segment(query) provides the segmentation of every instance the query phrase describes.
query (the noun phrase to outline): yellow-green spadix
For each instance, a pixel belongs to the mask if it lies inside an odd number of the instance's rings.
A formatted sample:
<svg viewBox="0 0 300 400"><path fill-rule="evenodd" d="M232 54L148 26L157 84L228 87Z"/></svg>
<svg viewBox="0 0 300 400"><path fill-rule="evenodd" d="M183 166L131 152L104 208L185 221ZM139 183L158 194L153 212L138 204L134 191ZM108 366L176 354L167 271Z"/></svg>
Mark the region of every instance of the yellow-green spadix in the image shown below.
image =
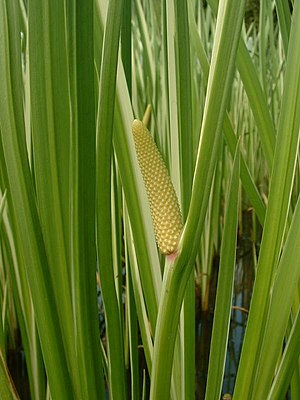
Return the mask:
<svg viewBox="0 0 300 400"><path fill-rule="evenodd" d="M144 124L138 120L133 120L132 129L137 155L138 160L146 188L153 222L156 239L159 249L164 254L171 254L176 252L182 229L182 217L176 193L166 167L159 151L150 133Z"/></svg>

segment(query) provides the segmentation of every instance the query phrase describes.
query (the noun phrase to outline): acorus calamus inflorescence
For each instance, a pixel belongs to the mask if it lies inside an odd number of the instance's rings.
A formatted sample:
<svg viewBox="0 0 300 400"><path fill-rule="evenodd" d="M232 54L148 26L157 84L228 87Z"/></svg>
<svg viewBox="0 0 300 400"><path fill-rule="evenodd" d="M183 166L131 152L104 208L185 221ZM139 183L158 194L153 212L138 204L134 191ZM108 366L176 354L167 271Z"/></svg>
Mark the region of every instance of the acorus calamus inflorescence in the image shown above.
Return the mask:
<svg viewBox="0 0 300 400"><path fill-rule="evenodd" d="M181 212L177 196L166 166L160 153L149 131L142 121L137 120L133 120L132 129L136 150L138 160L147 192L157 244L159 249L162 254L172 254L177 251L183 225Z"/></svg>

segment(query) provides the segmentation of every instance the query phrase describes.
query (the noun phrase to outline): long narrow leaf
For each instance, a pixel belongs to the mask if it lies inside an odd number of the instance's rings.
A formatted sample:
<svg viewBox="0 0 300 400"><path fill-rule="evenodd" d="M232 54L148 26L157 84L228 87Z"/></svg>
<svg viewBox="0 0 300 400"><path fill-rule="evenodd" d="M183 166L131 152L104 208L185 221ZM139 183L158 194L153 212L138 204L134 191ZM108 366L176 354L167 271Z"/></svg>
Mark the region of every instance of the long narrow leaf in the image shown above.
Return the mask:
<svg viewBox="0 0 300 400"><path fill-rule="evenodd" d="M158 322L155 336L154 353L150 399L168 398L169 394L171 372L176 331L182 301L185 289L193 264L203 226L210 190L210 184L215 168L217 143L218 145L228 99L228 95L232 80L236 51L239 40L244 6L243 2L239 3L238 7L233 7L230 1L220 2L220 7L218 15L217 28L212 59L201 137L195 173L191 203L178 258L166 268L164 279L163 295L159 310Z"/></svg>
<svg viewBox="0 0 300 400"><path fill-rule="evenodd" d="M278 400L282 399L285 395L287 391L288 387L290 383L299 359L300 349L300 313L298 309L298 311L292 329L283 354L282 359L279 366L270 391L268 396L268 400Z"/></svg>
<svg viewBox="0 0 300 400"><path fill-rule="evenodd" d="M263 338L269 300L269 294L272 277L277 267L286 224L293 181L299 140L300 108L300 70L299 66L300 56L300 27L298 23L300 16L300 2L295 3L287 63L287 69L285 77L284 88L276 145L267 210L256 277L246 333L237 379L234 397L238 399L242 396L249 396L252 391L255 380L256 366Z"/></svg>
<svg viewBox="0 0 300 400"><path fill-rule="evenodd" d="M14 34L18 35L18 27L9 24L16 22L15 18L8 19L7 6L5 1L0 3L0 54L3 61L0 66L1 75L7 78L1 80L0 87L2 95L0 99L0 110L1 135L10 186L9 191L12 201L14 214L19 225L19 233L18 238L23 257L26 262L26 271L33 300L44 359L53 397L73 398L72 388L67 368L66 362L53 292L48 263L36 206L36 201L27 156L25 141L25 131L21 101L22 97L19 91L22 86L20 48L14 48L10 41ZM13 15L19 15L15 9Z"/></svg>
<svg viewBox="0 0 300 400"><path fill-rule="evenodd" d="M101 65L98 109L97 118L97 206L97 235L99 262L99 272L102 292L106 315L106 327L108 335L109 373L111 395L113 399L122 399L126 397L125 392L125 373L124 354L122 342L123 338L119 316L119 305L117 299L114 278L112 255L112 247L111 194L111 169L112 147L113 125L115 94L120 28L123 2L111 0L108 6Z"/></svg>
<svg viewBox="0 0 300 400"><path fill-rule="evenodd" d="M228 191L228 195L226 203L226 208L220 259L220 263L218 277L218 282L216 298L212 336L210 347L211 349L210 354L206 392L206 400L211 400L220 398L221 394L227 349L233 290L236 253L237 227L238 223L238 206L239 184L239 149L237 149L233 166L231 181Z"/></svg>
<svg viewBox="0 0 300 400"><path fill-rule="evenodd" d="M268 394L276 367L278 358L284 339L292 303L295 296L300 275L300 247L295 239L300 237L300 202L298 201L293 218L292 222L276 274L275 281L272 289L272 293L260 356L258 361L255 384L253 392L255 398L266 398Z"/></svg>
<svg viewBox="0 0 300 400"><path fill-rule="evenodd" d="M35 168L35 178L38 208L52 280L56 282L54 287L59 313L60 323L62 327L63 337L69 367L75 384L79 379L75 350L74 320L72 307L69 259L70 255L69 246L70 217L69 208L69 158L70 136L70 115L68 91L68 75L64 9L63 4L31 1L28 10L29 17L28 30L29 63L30 77L29 81L31 129L34 149L33 156ZM56 24L52 23L55 17Z"/></svg>
<svg viewBox="0 0 300 400"><path fill-rule="evenodd" d="M191 83L190 49L188 7L187 2L177 1L174 2L175 14L176 46L177 59L178 61L176 67L178 79L177 96L179 101L178 108L179 141L180 155L180 169L181 173L180 182L181 202L183 217L185 221L188 212L191 194L193 171L193 151L192 147L193 143L192 139L193 135L192 128L192 106ZM183 386L182 391L184 398L189 398L193 397L195 391L194 384L195 368L194 363L190 362L193 357L195 350L195 324L193 316L195 312L195 286L193 273L188 283L184 300L182 328L181 329L184 359L182 365Z"/></svg>

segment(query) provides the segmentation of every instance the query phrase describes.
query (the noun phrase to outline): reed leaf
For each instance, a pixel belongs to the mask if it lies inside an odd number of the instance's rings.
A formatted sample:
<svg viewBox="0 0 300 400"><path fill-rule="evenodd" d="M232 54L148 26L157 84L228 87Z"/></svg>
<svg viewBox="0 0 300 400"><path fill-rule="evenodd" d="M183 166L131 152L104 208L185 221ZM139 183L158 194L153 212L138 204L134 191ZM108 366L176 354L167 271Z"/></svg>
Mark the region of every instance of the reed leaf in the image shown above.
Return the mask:
<svg viewBox="0 0 300 400"><path fill-rule="evenodd" d="M9 183L9 195L11 199L14 215L18 223L19 230L15 240L18 240L23 259L26 260L25 267L32 296L46 369L51 387L52 396L56 397L73 398L72 387L67 368L57 310L54 297L53 284L51 277L36 204L35 194L28 162L25 138L25 130L22 107L22 94L19 90L22 86L20 48L16 47L12 38L18 33L18 19L13 17L8 18L9 13L15 16L19 16L15 3L1 2L0 7L1 31L0 52L3 62L0 67L1 75L8 78L1 80L0 118L1 124L1 136Z"/></svg>
<svg viewBox="0 0 300 400"><path fill-rule="evenodd" d="M120 320L119 309L122 305L118 303L115 287L112 254L112 232L111 209L111 169L113 125L116 79L120 30L122 11L122 4L116 1L110 1L108 5L103 44L98 102L97 121L97 155L96 192L97 200L96 204L97 216L97 234L99 265L99 271L102 293L106 316L106 328L108 335L108 356L110 389L111 397L117 399L122 399L126 397L125 382L125 370L122 327Z"/></svg>
<svg viewBox="0 0 300 400"><path fill-rule="evenodd" d="M228 340L234 279L238 220L239 173L239 149L237 148L233 165L231 180L227 195L225 216L221 247L220 262L218 277L218 282L215 307L214 312L214 320L210 347L211 349L210 353L206 391L206 400L220 398L224 371Z"/></svg>
<svg viewBox="0 0 300 400"><path fill-rule="evenodd" d="M236 49L238 44L243 13L243 6L242 1L238 7L232 8L230 2L220 2L219 17L217 21L217 27L209 79L202 131L196 167L194 175L194 181L190 208L182 239L178 257L175 263L171 262L165 269L163 292L158 315L158 323L155 335L153 366L151 378L151 387L150 398L168 398L169 393L173 353L177 325L179 320L179 314L186 285L191 272L203 225L210 189L210 184L215 167L216 153L228 99L229 89L232 81ZM228 43L222 43L226 36ZM223 62L217 62L220 56ZM226 75L221 71L226 68ZM215 132L214 137L210 132ZM203 202L198 202L201 197ZM228 79L223 79L224 75Z"/></svg>
<svg viewBox="0 0 300 400"><path fill-rule="evenodd" d="M284 90L280 114L274 159L266 217L257 269L257 271L246 334L239 369L234 397L249 396L252 392L255 381L256 366L259 359L260 350L263 339L269 303L269 294L271 287L271 282L277 268L286 226L292 187L295 170L295 165L299 139L299 125L300 121L299 114L299 82L299 68L295 67L299 61L299 50L300 30L297 22L299 17L300 6L297 2L294 10L292 24L284 86Z"/></svg>

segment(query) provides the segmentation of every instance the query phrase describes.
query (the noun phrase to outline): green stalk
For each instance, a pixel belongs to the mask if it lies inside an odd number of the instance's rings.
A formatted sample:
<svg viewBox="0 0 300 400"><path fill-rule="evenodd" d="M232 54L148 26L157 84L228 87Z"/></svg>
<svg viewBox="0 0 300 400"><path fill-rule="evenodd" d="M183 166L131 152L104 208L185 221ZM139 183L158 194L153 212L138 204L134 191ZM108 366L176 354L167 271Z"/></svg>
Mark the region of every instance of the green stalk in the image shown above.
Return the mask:
<svg viewBox="0 0 300 400"><path fill-rule="evenodd" d="M165 64L163 73L164 75L164 79L168 79L164 86L165 94L165 113L168 113L168 118L166 123L168 127L168 131L167 141L169 149L167 150L170 172L174 184L174 186L177 191L179 198L181 198L180 189L181 178L180 173L180 162L179 139L179 118L178 116L179 112L177 104L178 104L178 98L179 90L177 90L178 83L176 65L177 65L176 58L176 43L174 39L175 35L175 17L174 2L170 1L165 1L166 4L163 11L165 13L164 20L165 28L163 28L165 37L165 42L164 43L166 60L164 58Z"/></svg>
<svg viewBox="0 0 300 400"><path fill-rule="evenodd" d="M152 366L153 346L152 339L152 335L151 326L149 330L149 323L148 316L146 310L142 287L140 277L139 277L137 261L135 253L135 249L132 243L132 234L131 229L127 223L126 224L126 237L128 237L128 252L130 263L132 286L134 294L135 303L137 316L138 316L140 330L144 351L146 361L148 369L149 374L151 374ZM125 222L127 222L128 218L127 219Z"/></svg>
<svg viewBox="0 0 300 400"><path fill-rule="evenodd" d="M235 264L236 260L236 246L237 238L238 216L239 176L239 147L236 151L226 205L225 217L221 248L217 290L214 312L214 318L210 351L208 374L206 389L206 400L212 400L221 398L221 394L227 349L231 311L232 298L233 292Z"/></svg>
<svg viewBox="0 0 300 400"><path fill-rule="evenodd" d="M193 157L190 156L193 154L192 143L192 120L191 77L190 54L189 23L187 2L174 0L175 10L175 27L176 35L177 69L178 80L177 83L177 96L179 105L178 110L179 136L180 153L181 187L182 209L183 219L186 220L191 196L193 172Z"/></svg>
<svg viewBox="0 0 300 400"><path fill-rule="evenodd" d="M160 125L161 129L165 129L165 130L169 135L170 131L171 116L170 109L170 103L169 96L170 92L169 79L169 73L168 66L169 68L168 57L168 48L167 13L167 1L165 0L161 2L161 19L162 41L161 45L162 49L162 56L161 71L160 73L162 78L161 95L161 100L160 104L162 115ZM169 161L169 157L164 159ZM164 155L168 154L165 150ZM167 165L171 165L168 162Z"/></svg>
<svg viewBox="0 0 300 400"><path fill-rule="evenodd" d="M113 0L109 2L105 28L100 77L99 97L97 117L97 181L96 185L97 195L96 199L97 221L97 235L99 266L99 271L102 293L106 316L106 326L108 343L109 367L109 386L112 399L126 399L125 371L122 326L119 317L119 309L122 305L118 304L114 279L112 252L111 192L111 167L113 126L115 94L117 65L122 8L123 2Z"/></svg>
<svg viewBox="0 0 300 400"><path fill-rule="evenodd" d="M178 120L179 131L180 167L181 174L180 179L181 204L183 217L184 222L186 219L189 207L191 194L193 173L193 156L192 108L191 83L190 48L188 8L187 1L183 1L174 0L175 16L176 44L177 65L176 63L177 75ZM195 321L194 317L195 311L195 286L194 275L191 274L186 290L183 308L182 344L183 360L181 373L183 377L183 383L182 394L184 398L192 398L195 392L195 363L190 361L194 359L195 349Z"/></svg>
<svg viewBox="0 0 300 400"><path fill-rule="evenodd" d="M270 186L270 191L266 216L256 277L242 353L237 378L236 387L234 395L237 399L250 396L252 391L255 380L256 366L264 333L272 277L277 267L285 230L294 175L296 158L298 148L300 116L299 108L300 104L300 27L298 23L300 16L300 3L296 2L294 9L286 70L282 100L273 168Z"/></svg>
<svg viewBox="0 0 300 400"><path fill-rule="evenodd" d="M131 273L129 266L129 261L127 256L126 259L126 265L127 299L127 307L128 329L130 360L131 382L131 400L138 400L140 397L139 368L138 341L138 323L137 312L135 304L133 283Z"/></svg>
<svg viewBox="0 0 300 400"><path fill-rule="evenodd" d="M150 399L169 399L171 374L174 347L181 306L187 282L193 267L194 261L203 227L210 190L210 185L215 168L219 141L232 81L236 52L239 40L244 10L244 2L234 3L230 1L220 1L215 39L208 85L204 116L201 133L201 140L198 153L190 208L181 243L181 247L176 261L166 266L162 296L155 335L154 352L150 394Z"/></svg>
<svg viewBox="0 0 300 400"><path fill-rule="evenodd" d="M76 334L76 348L75 348L80 376L81 398L95 399L103 395L101 359L99 341L98 315L96 281L96 237L95 232L96 156L95 148L96 144L94 73L93 1L83 2L71 2L67 11L69 58L70 88L72 109L71 150L71 159L70 178L72 190L71 195L71 255L72 277L73 303Z"/></svg>

